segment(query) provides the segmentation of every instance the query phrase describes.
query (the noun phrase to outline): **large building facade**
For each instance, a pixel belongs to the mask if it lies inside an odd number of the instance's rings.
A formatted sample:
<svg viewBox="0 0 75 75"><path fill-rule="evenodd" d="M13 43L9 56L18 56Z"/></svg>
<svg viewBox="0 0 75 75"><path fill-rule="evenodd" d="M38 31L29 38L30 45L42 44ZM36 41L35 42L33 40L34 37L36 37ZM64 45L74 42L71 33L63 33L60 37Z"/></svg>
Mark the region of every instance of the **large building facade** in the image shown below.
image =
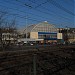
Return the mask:
<svg viewBox="0 0 75 75"><path fill-rule="evenodd" d="M46 43L57 42L57 39L62 39L62 37L61 33L58 33L58 31L56 27L54 26L56 25L49 24L49 23L45 21L45 22L40 23L35 25L31 25L29 26L25 29L24 29L22 33L24 34L22 34L23 38L19 40L24 41L26 40L24 40L25 38L28 39L30 41L36 41L40 43L44 43L45 42ZM60 38L60 36L61 36L61 37Z"/></svg>

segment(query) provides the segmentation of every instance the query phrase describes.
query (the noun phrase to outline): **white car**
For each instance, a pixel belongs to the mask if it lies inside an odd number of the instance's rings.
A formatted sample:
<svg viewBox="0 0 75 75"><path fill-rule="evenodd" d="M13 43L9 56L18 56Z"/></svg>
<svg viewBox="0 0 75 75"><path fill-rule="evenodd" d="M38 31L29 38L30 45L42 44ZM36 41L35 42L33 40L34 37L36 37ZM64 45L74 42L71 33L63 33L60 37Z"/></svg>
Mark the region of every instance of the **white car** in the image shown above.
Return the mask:
<svg viewBox="0 0 75 75"><path fill-rule="evenodd" d="M33 45L33 43L29 44L32 45Z"/></svg>

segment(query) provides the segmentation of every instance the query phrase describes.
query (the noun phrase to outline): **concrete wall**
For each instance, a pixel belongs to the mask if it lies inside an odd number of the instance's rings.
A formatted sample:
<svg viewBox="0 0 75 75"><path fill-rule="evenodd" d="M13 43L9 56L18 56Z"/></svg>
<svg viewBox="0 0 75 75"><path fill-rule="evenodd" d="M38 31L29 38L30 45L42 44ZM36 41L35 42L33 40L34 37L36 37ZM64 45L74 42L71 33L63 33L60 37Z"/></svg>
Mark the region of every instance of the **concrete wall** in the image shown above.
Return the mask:
<svg viewBox="0 0 75 75"><path fill-rule="evenodd" d="M63 33L57 33L57 39L63 39L62 36L63 38L62 34Z"/></svg>
<svg viewBox="0 0 75 75"><path fill-rule="evenodd" d="M38 39L38 32L30 32L30 38Z"/></svg>

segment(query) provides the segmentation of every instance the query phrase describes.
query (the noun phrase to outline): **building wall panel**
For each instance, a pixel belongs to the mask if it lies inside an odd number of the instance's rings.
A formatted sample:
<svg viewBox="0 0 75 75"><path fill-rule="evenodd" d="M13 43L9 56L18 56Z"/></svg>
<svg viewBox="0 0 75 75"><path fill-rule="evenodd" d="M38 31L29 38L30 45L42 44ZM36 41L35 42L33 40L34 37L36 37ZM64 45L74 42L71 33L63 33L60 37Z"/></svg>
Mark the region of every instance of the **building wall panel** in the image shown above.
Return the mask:
<svg viewBox="0 0 75 75"><path fill-rule="evenodd" d="M38 32L30 32L30 38L38 39Z"/></svg>

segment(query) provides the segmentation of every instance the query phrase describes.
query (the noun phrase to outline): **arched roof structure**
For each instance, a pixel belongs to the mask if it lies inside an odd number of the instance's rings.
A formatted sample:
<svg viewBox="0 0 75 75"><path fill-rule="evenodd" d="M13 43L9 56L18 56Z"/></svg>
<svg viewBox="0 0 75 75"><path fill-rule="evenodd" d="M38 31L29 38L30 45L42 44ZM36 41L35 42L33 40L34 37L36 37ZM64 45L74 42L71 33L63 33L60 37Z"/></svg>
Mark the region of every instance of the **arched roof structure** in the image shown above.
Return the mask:
<svg viewBox="0 0 75 75"><path fill-rule="evenodd" d="M35 25L31 25L27 27L24 31L24 33L29 32L58 32L57 28L54 26L56 25L50 24L47 22L43 22Z"/></svg>

